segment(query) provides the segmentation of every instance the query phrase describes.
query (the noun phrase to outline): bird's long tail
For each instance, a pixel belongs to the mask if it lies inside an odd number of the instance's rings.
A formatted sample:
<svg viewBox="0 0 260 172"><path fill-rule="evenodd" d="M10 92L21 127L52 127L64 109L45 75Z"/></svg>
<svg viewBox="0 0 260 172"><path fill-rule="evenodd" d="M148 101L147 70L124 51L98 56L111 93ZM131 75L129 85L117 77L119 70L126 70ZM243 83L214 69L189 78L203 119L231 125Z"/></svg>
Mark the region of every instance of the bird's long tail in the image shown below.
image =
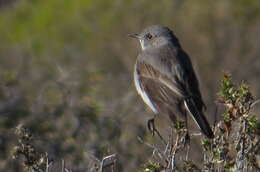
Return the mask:
<svg viewBox="0 0 260 172"><path fill-rule="evenodd" d="M199 111L193 99L186 99L184 102L185 107L198 126L201 130L203 134L204 134L209 138L213 138L214 136L214 135L209 124L207 120L203 114L203 113Z"/></svg>

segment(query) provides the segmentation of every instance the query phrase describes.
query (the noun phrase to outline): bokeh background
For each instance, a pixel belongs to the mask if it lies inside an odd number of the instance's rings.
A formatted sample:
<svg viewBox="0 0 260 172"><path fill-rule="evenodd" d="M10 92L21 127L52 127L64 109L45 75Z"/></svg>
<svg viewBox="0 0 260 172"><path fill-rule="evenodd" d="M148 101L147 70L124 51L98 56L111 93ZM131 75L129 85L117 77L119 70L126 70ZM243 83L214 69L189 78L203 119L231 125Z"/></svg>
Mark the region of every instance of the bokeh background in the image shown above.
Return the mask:
<svg viewBox="0 0 260 172"><path fill-rule="evenodd" d="M146 121L152 114L145 106L135 90L132 76L134 63L140 48L138 42L127 37L128 33L139 33L144 28L153 24L160 24L165 25L173 29L183 47L191 57L200 81L203 97L208 107L207 112L208 118L212 124L219 83L224 70L230 72L236 81L246 80L250 84L254 97L260 97L260 47L260 0L220 0L216 1L202 0L163 0L159 1L143 0L50 0L0 0L0 171L10 172L15 171L22 171L21 165L10 156L11 148L17 143L17 139L13 133L16 126L21 123L28 127L36 137L38 146L52 157L57 164L64 158L67 168L76 171L86 171L93 166L92 159L99 159L112 153L118 153L120 171L137 171L151 156L152 150L138 141L138 135L147 141L156 142L146 128Z"/></svg>

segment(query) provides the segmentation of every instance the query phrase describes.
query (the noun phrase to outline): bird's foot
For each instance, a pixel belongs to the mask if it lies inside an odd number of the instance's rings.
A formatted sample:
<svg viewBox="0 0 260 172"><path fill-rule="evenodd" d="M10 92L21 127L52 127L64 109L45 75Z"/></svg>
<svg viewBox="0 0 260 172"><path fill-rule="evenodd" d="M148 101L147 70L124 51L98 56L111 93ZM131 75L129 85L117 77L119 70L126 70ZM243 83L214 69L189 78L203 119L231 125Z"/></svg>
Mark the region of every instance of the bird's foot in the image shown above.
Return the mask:
<svg viewBox="0 0 260 172"><path fill-rule="evenodd" d="M155 120L156 119L152 118L148 120L147 123L148 130L150 131L153 136L154 136L156 130L155 126L155 122L154 124Z"/></svg>
<svg viewBox="0 0 260 172"><path fill-rule="evenodd" d="M149 119L147 122L147 126L149 131L150 131L153 137L156 133L158 136L165 145L167 145L166 141L164 139L158 130L156 129L155 124L155 118L151 118L153 119Z"/></svg>

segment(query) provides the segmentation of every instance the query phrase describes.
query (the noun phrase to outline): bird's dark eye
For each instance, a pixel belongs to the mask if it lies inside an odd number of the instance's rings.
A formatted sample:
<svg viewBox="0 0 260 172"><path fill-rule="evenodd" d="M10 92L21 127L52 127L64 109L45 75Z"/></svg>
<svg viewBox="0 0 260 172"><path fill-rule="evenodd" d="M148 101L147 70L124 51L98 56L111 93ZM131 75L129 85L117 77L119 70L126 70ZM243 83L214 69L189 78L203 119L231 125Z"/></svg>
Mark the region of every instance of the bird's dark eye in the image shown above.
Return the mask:
<svg viewBox="0 0 260 172"><path fill-rule="evenodd" d="M154 37L149 33L148 34L147 33L145 37L150 40L151 39Z"/></svg>

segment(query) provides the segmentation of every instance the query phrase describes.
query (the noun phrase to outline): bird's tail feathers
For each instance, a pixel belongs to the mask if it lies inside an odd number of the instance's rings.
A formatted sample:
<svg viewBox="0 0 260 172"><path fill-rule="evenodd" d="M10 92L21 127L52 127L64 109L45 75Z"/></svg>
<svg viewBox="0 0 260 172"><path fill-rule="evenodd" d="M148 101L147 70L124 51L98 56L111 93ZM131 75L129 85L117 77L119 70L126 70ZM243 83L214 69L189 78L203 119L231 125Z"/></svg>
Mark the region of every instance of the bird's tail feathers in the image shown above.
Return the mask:
<svg viewBox="0 0 260 172"><path fill-rule="evenodd" d="M200 111L198 110L195 103L194 100L190 99L186 99L184 102L185 107L188 111L188 112L196 123L201 130L203 134L204 134L209 138L213 138L214 136L214 135L210 126L207 120L204 115L203 116L202 112L198 112Z"/></svg>

